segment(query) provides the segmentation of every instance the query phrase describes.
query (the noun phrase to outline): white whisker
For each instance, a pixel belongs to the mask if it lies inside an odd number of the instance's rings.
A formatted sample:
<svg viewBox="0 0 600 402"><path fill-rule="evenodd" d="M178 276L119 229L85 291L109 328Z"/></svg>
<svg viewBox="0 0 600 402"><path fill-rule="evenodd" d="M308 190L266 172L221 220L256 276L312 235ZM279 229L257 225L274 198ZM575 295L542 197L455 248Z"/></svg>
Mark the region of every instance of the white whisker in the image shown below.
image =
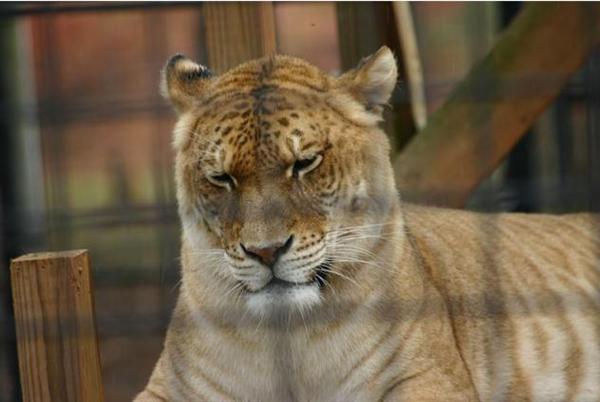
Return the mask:
<svg viewBox="0 0 600 402"><path fill-rule="evenodd" d="M319 269L323 272L330 273L328 274L336 275L344 279L360 288L362 288L362 287L358 282L351 278L345 275L333 270L329 268L322 267Z"/></svg>

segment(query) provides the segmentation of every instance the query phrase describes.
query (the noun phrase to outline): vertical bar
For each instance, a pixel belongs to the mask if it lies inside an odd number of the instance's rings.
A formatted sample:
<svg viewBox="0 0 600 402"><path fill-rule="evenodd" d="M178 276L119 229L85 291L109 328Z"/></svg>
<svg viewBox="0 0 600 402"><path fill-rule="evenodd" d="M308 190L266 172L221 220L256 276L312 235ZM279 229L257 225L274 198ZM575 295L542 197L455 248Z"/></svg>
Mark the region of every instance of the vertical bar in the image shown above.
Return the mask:
<svg viewBox="0 0 600 402"><path fill-rule="evenodd" d="M411 107L415 126L418 131L425 126L427 119L427 108L424 85L424 81L421 61L411 9L410 2L392 2L396 25L399 33L399 39L401 46L402 54L397 56L402 58L406 73L406 78L409 89Z"/></svg>
<svg viewBox="0 0 600 402"><path fill-rule="evenodd" d="M10 296L8 262L10 258L21 254L26 250L43 249L46 241L45 222L45 205L41 150L36 111L36 99L31 48L29 19L4 18L0 22L0 52L3 56L0 66L0 241L0 349L0 401L21 401L17 370L17 360L14 322Z"/></svg>
<svg viewBox="0 0 600 402"><path fill-rule="evenodd" d="M587 150L588 168L587 172L588 188L588 198L587 209L596 212L600 212L600 178L598 172L600 172L600 77L598 76L600 72L600 51L595 50L591 57L585 70L585 86L587 90L586 104L587 112Z"/></svg>
<svg viewBox="0 0 600 402"><path fill-rule="evenodd" d="M275 27L272 2L208 2L203 4L203 10L205 26L206 45L208 56L208 67L218 72L223 72L243 62L256 58L276 53Z"/></svg>
<svg viewBox="0 0 600 402"><path fill-rule="evenodd" d="M103 402L103 393L100 363L95 325L90 260L86 250L77 250L65 252L30 254L14 259L11 264L11 277L16 328L19 364L23 398L27 402Z"/></svg>

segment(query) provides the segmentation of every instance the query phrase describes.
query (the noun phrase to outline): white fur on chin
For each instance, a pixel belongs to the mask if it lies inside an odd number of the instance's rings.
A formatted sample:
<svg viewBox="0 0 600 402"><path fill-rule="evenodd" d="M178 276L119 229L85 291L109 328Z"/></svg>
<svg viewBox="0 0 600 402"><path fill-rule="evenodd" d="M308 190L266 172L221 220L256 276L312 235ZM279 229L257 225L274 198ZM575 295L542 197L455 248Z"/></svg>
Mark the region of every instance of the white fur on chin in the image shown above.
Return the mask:
<svg viewBox="0 0 600 402"><path fill-rule="evenodd" d="M307 311L321 303L321 297L319 288L317 283L311 283L313 284L290 287L283 287L279 285L275 285L262 290L258 292L248 294L246 298L246 305L249 311L256 316L262 318L284 314L295 311L302 313Z"/></svg>

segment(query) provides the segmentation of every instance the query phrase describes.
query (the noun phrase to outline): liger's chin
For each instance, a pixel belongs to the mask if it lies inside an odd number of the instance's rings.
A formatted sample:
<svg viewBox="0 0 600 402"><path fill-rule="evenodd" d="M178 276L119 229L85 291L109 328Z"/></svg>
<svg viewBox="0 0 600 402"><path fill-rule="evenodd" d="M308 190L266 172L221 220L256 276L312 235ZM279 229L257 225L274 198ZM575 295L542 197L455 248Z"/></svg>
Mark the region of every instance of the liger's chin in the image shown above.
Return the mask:
<svg viewBox="0 0 600 402"><path fill-rule="evenodd" d="M312 282L304 284L291 284L280 281L273 281L266 286L258 291L246 294L246 306L250 313L260 318L268 318L285 317L295 313L304 314L316 307L322 302L322 297L320 287L317 282Z"/></svg>

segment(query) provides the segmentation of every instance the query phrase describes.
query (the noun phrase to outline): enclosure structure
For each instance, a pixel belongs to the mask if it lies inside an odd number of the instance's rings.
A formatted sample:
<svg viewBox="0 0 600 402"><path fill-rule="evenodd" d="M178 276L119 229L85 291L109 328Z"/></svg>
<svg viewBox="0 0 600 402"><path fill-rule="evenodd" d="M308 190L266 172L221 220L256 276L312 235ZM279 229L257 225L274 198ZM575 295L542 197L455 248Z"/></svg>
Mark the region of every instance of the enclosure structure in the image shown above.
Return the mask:
<svg viewBox="0 0 600 402"><path fill-rule="evenodd" d="M98 329L107 400L125 400L141 388L155 361L176 292L178 239L171 166L170 133L174 118L157 91L158 74L167 57L180 51L219 72L250 58L278 52L300 56L333 73L346 70L385 43L395 51L402 78L386 116L386 129L394 145L399 188L406 198L485 210L550 211L598 210L599 194L600 135L598 124L597 6L580 4L526 5L520 12L514 4L417 4L377 3L143 4L73 5L61 3L44 5L11 5L0 8L2 51L1 171L0 194L3 261L1 319L10 325L12 314L7 265L10 258L32 251L89 248L94 259ZM0 387L6 400L18 399L19 391L13 326L1 324L3 353L0 357Z"/></svg>
<svg viewBox="0 0 600 402"><path fill-rule="evenodd" d="M95 323L92 275L89 256L86 250L76 250L71 252L30 254L14 259L11 264L11 279L16 328L22 396L25 401L81 401L100 402L104 401Z"/></svg>

